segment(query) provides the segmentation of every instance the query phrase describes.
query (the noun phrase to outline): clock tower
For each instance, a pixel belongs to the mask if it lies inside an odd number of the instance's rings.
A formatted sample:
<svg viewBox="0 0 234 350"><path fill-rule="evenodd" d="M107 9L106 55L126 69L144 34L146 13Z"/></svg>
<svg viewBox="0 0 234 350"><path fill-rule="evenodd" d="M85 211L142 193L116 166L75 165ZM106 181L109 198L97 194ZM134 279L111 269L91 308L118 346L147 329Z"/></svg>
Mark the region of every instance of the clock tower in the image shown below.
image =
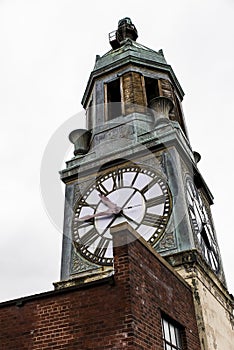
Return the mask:
<svg viewBox="0 0 234 350"><path fill-rule="evenodd" d="M225 337L232 337L232 300L227 290L220 253L210 207L213 202L213 197L198 168L200 155L191 148L182 107L183 91L171 67L166 61L162 50L155 51L137 43L138 33L130 18L125 18L119 21L117 30L109 34L111 50L102 56L97 56L94 68L91 74L81 103L86 111L86 129L78 129L71 132L69 139L74 145L74 157L67 162L66 168L60 172L62 181L66 184L65 211L62 260L61 279L56 288L66 285L73 285L103 278L113 273L113 246L110 228L125 221L174 267L193 288L197 319L202 349L234 349ZM213 316L218 309L218 319Z"/></svg>

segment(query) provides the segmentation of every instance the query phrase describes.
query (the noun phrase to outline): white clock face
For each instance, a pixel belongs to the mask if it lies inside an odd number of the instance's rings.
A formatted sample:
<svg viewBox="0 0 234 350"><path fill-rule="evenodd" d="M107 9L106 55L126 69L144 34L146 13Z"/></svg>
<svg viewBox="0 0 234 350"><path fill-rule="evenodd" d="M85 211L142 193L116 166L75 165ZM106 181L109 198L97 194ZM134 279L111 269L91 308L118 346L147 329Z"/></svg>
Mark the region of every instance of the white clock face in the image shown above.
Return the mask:
<svg viewBox="0 0 234 350"><path fill-rule="evenodd" d="M152 245L156 243L165 230L171 213L171 196L165 179L156 172L145 168L140 167L135 166L124 166L100 176L93 185L89 187L83 197L78 200L75 206L75 213L73 223L73 237L76 247L83 256L91 261L100 264L107 265L113 263L112 240L110 233L110 227L117 224L127 221L140 235Z"/></svg>
<svg viewBox="0 0 234 350"><path fill-rule="evenodd" d="M188 205L189 213L193 229L197 237L199 247L205 259L215 272L219 272L219 260L218 247L216 239L212 222L210 217L201 197L192 180L188 178L187 183L187 193Z"/></svg>

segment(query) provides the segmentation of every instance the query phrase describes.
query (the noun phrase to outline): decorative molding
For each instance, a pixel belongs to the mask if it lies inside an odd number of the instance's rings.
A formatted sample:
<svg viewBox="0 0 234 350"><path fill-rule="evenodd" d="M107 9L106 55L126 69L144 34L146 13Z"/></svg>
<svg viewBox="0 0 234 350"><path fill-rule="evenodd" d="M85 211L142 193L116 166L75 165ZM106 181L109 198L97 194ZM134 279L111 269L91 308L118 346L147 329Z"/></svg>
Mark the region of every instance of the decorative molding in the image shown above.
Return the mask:
<svg viewBox="0 0 234 350"><path fill-rule="evenodd" d="M82 197L84 193L85 193L87 188L94 182L95 178L95 176L94 177L87 179L84 181L83 182L79 181L74 185L74 199L73 204L75 204L78 198ZM97 174L96 171L94 175L98 175Z"/></svg>
<svg viewBox="0 0 234 350"><path fill-rule="evenodd" d="M176 247L176 242L175 237L173 232L166 232L162 238L159 242L155 247L155 249L159 252L167 250L175 249Z"/></svg>
<svg viewBox="0 0 234 350"><path fill-rule="evenodd" d="M92 270L99 268L100 268L100 266L92 263L82 258L76 251L74 247L72 249L71 272L71 274L75 274Z"/></svg>

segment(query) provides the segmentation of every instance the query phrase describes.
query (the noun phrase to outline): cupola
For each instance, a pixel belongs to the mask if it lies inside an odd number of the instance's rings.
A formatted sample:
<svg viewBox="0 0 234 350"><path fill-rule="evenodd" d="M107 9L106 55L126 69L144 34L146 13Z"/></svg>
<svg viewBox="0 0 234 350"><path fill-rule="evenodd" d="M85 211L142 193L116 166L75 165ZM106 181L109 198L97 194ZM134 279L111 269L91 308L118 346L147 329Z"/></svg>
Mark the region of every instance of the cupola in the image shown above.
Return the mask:
<svg viewBox="0 0 234 350"><path fill-rule="evenodd" d="M141 114L140 119L145 121L145 126L143 127L146 131L152 129L154 122L149 118L153 104L155 107L155 99L162 97L170 99L172 108L170 108L169 115L169 120L176 121L187 138L187 133L181 104L184 94L182 89L170 65L167 64L162 50L156 51L136 42L138 35L137 29L128 16L119 21L117 30L109 34L109 41L112 49L102 56L97 55L94 68L89 78L87 86L81 103L87 112L87 129L99 132L99 127L118 118L126 118L135 113Z"/></svg>

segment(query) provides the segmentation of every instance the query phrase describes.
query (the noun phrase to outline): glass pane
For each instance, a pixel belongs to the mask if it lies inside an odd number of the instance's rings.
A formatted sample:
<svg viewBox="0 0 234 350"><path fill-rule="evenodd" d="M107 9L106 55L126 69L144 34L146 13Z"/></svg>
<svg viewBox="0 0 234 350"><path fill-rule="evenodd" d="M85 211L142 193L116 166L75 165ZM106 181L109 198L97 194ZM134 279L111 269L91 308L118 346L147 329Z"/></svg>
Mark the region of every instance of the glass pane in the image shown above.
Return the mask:
<svg viewBox="0 0 234 350"><path fill-rule="evenodd" d="M172 350L172 348L168 343L166 346L166 350Z"/></svg>
<svg viewBox="0 0 234 350"><path fill-rule="evenodd" d="M164 338L168 341L170 341L169 326L168 322L165 320L163 320L164 335Z"/></svg>
<svg viewBox="0 0 234 350"><path fill-rule="evenodd" d="M170 327L171 340L171 344L173 345L177 345L176 339L175 328L171 323L169 327Z"/></svg>
<svg viewBox="0 0 234 350"><path fill-rule="evenodd" d="M182 349L181 336L179 331L176 327L175 331L176 333L177 345L179 349Z"/></svg>

